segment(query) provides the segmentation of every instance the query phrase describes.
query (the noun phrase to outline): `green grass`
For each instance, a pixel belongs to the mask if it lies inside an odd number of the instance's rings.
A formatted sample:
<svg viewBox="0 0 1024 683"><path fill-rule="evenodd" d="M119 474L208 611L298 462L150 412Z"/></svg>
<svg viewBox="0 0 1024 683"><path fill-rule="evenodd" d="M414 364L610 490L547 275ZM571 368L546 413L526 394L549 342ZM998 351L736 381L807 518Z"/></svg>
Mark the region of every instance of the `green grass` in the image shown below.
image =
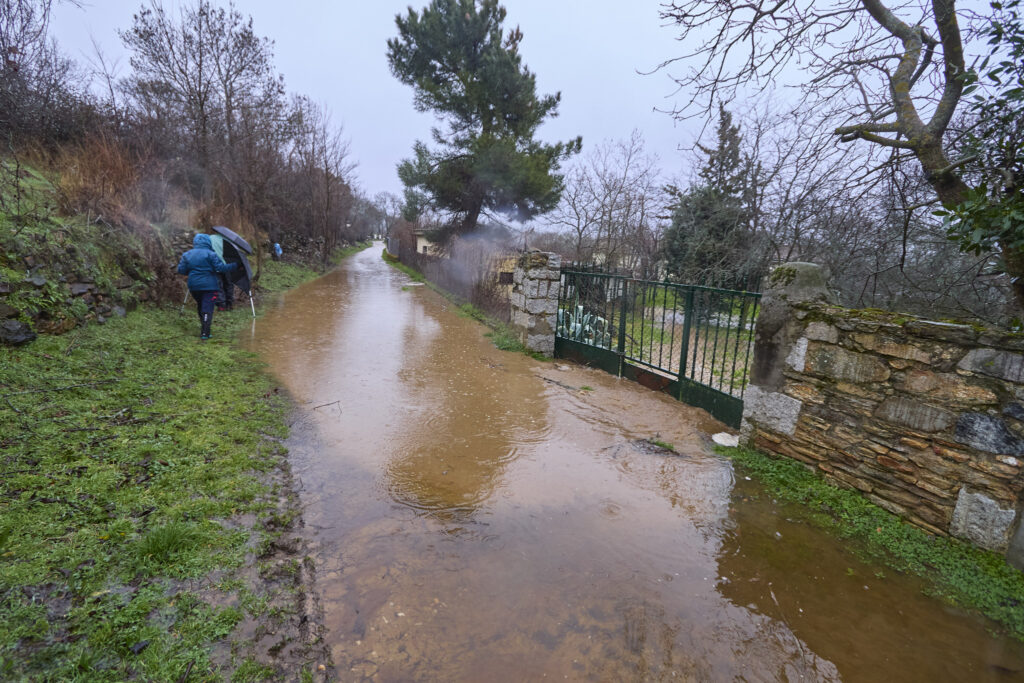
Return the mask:
<svg viewBox="0 0 1024 683"><path fill-rule="evenodd" d="M658 447L666 450L675 452L675 448L673 444L660 440L656 438L649 439L650 443Z"/></svg>
<svg viewBox="0 0 1024 683"><path fill-rule="evenodd" d="M275 292L287 290L315 277L319 274L315 269L302 264L280 261L267 261L263 263L258 282L259 289L266 292Z"/></svg>
<svg viewBox="0 0 1024 683"><path fill-rule="evenodd" d="M209 658L213 644L228 637L244 615L234 604L266 607L269 597L249 594L243 582L224 578L245 565L267 531L238 524L240 514L270 521L281 514L263 475L280 466L285 452L276 439L287 435L283 417L286 405L256 359L233 344L233 332L249 319L239 313L215 316L213 341L199 343L194 315L150 308L60 337L44 336L23 348L0 348L0 680L179 680L188 669L191 679L219 680L226 674ZM234 681L266 679L265 667L244 663L233 672Z"/></svg>
<svg viewBox="0 0 1024 683"><path fill-rule="evenodd" d="M718 452L729 457L739 469L761 482L774 497L806 506L814 523L854 543L852 547L870 559L883 563L893 570L920 576L928 582L930 594L960 607L977 610L1002 625L1015 638L1024 640L1024 574L1008 565L1002 557L950 538L936 537L906 523L894 515L872 504L855 491L835 487L799 462L769 456L750 449L715 447Z"/></svg>
<svg viewBox="0 0 1024 683"><path fill-rule="evenodd" d="M364 250L372 246L372 240L365 240L348 246L335 249L331 254L330 261L331 265L336 265L341 262L344 258Z"/></svg>
<svg viewBox="0 0 1024 683"><path fill-rule="evenodd" d="M416 282L427 283L427 281L423 274L411 267L403 263L396 257L391 256L386 250L382 250L382 257L384 261L407 275Z"/></svg>

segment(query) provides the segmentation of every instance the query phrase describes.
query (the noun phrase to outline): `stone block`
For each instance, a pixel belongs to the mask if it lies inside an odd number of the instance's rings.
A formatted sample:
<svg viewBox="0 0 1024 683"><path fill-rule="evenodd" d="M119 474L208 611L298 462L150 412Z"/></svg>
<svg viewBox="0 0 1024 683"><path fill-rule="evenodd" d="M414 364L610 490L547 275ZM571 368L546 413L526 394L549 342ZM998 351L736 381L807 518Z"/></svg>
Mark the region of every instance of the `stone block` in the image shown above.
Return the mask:
<svg viewBox="0 0 1024 683"><path fill-rule="evenodd" d="M1012 402L1005 405L1002 412L1004 416L1009 417L1020 422L1024 422L1024 405L1018 403Z"/></svg>
<svg viewBox="0 0 1024 683"><path fill-rule="evenodd" d="M1006 549L1009 543L1011 529L1016 517L1016 510L1003 508L996 501L982 493L971 493L963 486L959 492L950 525L950 534L967 540L980 547L998 552Z"/></svg>
<svg viewBox="0 0 1024 683"><path fill-rule="evenodd" d="M815 321L808 324L804 332L804 336L810 340L823 342L831 344L838 344L840 336L838 328L821 321Z"/></svg>
<svg viewBox="0 0 1024 683"><path fill-rule="evenodd" d="M888 356L924 363L930 362L931 354L912 344L902 343L890 337L879 335L857 333L852 335L855 341L866 349Z"/></svg>
<svg viewBox="0 0 1024 683"><path fill-rule="evenodd" d="M554 354L554 339L553 335L548 335L527 335L526 341L526 345L530 350L539 352L549 356Z"/></svg>
<svg viewBox="0 0 1024 683"><path fill-rule="evenodd" d="M878 455L876 461L883 467L909 474L912 474L916 472L916 468L905 461L901 461L886 455Z"/></svg>
<svg viewBox="0 0 1024 683"><path fill-rule="evenodd" d="M820 404L824 403L825 398L821 392L810 384L791 384L786 387L785 392L788 395L800 401L805 404Z"/></svg>
<svg viewBox="0 0 1024 683"><path fill-rule="evenodd" d="M835 379L859 383L884 381L889 378L891 373L886 364L876 357L867 354L852 352L837 346L816 343L808 350L805 368L805 372Z"/></svg>
<svg viewBox="0 0 1024 683"><path fill-rule="evenodd" d="M905 329L914 335L931 339L959 344L971 344L977 339L977 332L969 325L922 320L915 320L906 323Z"/></svg>
<svg viewBox="0 0 1024 683"><path fill-rule="evenodd" d="M1024 440L1018 436L999 418L981 413L964 413L957 422L955 436L958 441L978 450L1006 455L1019 456L1024 456Z"/></svg>
<svg viewBox="0 0 1024 683"><path fill-rule="evenodd" d="M963 404L983 405L998 403L998 398L995 393L986 387L971 383L968 379L954 373L936 373L929 370L916 369L907 372L903 381L899 386L904 390L912 394L925 395Z"/></svg>
<svg viewBox="0 0 1024 683"><path fill-rule="evenodd" d="M529 313L535 315L557 313L558 300L552 299L537 298L539 299L530 299L525 302L525 310Z"/></svg>
<svg viewBox="0 0 1024 683"><path fill-rule="evenodd" d="M972 372L998 378L1017 383L1024 383L1024 355L1016 353L992 349L983 348L970 350L958 364L958 368Z"/></svg>
<svg viewBox="0 0 1024 683"><path fill-rule="evenodd" d="M755 385L747 386L744 398L744 407L743 420L790 436L794 434L796 426L803 404L799 400L781 393L766 391Z"/></svg>
<svg viewBox="0 0 1024 683"><path fill-rule="evenodd" d="M805 367L807 348L808 350L808 338L802 337L794 343L789 354L786 359L786 364L790 367L798 372L803 372Z"/></svg>
<svg viewBox="0 0 1024 683"><path fill-rule="evenodd" d="M910 399L901 397L893 397L882 402L874 412L875 417L889 422L923 432L934 432L945 431L954 425L955 415L946 410Z"/></svg>

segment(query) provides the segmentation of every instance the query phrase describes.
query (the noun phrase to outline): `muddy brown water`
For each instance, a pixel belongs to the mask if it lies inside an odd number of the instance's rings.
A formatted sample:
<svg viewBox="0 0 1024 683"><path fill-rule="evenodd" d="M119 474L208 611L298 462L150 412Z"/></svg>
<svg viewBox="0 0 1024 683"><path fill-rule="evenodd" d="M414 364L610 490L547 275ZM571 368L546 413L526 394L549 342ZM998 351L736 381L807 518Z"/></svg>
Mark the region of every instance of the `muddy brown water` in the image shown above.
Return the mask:
<svg viewBox="0 0 1024 683"><path fill-rule="evenodd" d="M1024 650L1018 642L992 635L992 624L924 597L917 581L864 564L836 540L802 522L800 509L779 505L710 450L707 435L720 427L704 413L600 372L557 362L544 363L493 348L480 324L460 316L450 303L382 262L380 245L349 258L340 268L279 298L246 338L300 405L289 444L312 540L330 647L340 680L411 681L655 680L834 681L999 681L1024 679ZM643 444L653 438L674 444L679 454L671 456Z"/></svg>

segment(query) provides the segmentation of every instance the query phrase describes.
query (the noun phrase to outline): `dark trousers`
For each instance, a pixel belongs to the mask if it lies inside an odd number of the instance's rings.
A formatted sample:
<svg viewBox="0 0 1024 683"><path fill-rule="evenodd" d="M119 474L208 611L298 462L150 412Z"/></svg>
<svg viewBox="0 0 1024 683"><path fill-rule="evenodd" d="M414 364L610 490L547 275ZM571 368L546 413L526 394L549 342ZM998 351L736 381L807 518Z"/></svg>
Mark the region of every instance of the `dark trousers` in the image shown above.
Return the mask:
<svg viewBox="0 0 1024 683"><path fill-rule="evenodd" d="M232 310L234 301L234 284L226 275L220 274L219 277L221 284L221 290L222 296L217 303L217 307L222 310Z"/></svg>
<svg viewBox="0 0 1024 683"><path fill-rule="evenodd" d="M216 305L221 299L220 292L215 290L211 291L200 291L190 290L190 293L197 303L197 311L201 321L204 313L212 314Z"/></svg>
<svg viewBox="0 0 1024 683"><path fill-rule="evenodd" d="M214 309L221 296L219 292L215 290L211 291L200 291L190 290L191 294L197 303L197 309L201 325L200 335L202 339L207 339L210 337L213 314Z"/></svg>

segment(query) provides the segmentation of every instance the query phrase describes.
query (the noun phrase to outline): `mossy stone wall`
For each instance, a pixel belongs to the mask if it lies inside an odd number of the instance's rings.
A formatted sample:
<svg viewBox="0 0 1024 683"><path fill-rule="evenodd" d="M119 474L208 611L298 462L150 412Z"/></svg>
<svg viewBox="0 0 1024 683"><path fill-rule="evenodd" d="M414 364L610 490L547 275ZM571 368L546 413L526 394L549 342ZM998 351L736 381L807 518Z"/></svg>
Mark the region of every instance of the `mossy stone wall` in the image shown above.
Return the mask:
<svg viewBox="0 0 1024 683"><path fill-rule="evenodd" d="M984 548L1006 553L1017 566L1024 564L1024 530L1018 535L1024 475L1024 336L970 326L925 320L878 311L845 309L828 303L827 296L786 298L787 283L780 283L778 289L765 295L774 300L771 320L758 320L762 373L755 373L746 396L743 432L747 443L760 449L802 461L842 485L858 489L874 503L935 534L958 536ZM763 325L775 330L771 338L761 333Z"/></svg>

